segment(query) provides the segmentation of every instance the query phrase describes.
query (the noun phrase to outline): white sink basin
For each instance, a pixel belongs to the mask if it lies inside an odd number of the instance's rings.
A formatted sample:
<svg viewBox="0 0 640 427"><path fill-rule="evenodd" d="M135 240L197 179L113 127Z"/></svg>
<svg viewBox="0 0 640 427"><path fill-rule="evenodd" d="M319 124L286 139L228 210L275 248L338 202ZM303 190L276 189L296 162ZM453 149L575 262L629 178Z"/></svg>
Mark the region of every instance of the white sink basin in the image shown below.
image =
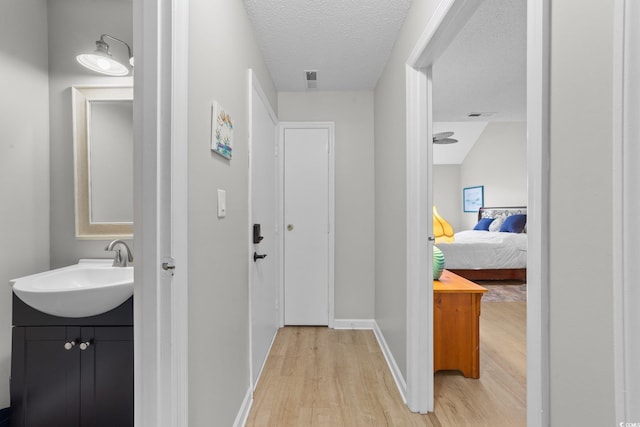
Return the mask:
<svg viewBox="0 0 640 427"><path fill-rule="evenodd" d="M133 295L133 267L112 267L113 259L83 259L77 264L16 279L11 280L13 291L23 302L36 309L45 313L57 316L74 318L91 316L101 314L117 307Z"/></svg>

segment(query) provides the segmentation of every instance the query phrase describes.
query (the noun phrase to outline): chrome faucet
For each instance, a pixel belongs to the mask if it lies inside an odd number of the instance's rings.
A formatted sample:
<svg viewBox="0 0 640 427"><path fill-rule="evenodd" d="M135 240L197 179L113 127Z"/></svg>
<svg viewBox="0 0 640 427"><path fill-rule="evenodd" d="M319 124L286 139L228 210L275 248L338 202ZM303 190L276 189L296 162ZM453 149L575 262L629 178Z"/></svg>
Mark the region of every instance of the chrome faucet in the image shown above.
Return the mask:
<svg viewBox="0 0 640 427"><path fill-rule="evenodd" d="M133 255L130 248L124 241L120 240L115 240L110 242L105 249L107 251L114 251L116 252L113 265L115 267L126 267L133 262ZM119 245L122 247L117 247Z"/></svg>

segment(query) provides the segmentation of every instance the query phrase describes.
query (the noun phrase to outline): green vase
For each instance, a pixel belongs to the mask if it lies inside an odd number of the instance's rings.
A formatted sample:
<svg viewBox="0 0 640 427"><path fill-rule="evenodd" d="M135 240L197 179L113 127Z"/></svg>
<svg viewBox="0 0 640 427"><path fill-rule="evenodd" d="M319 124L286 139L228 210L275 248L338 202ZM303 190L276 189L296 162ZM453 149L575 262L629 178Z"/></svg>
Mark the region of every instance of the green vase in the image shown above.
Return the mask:
<svg viewBox="0 0 640 427"><path fill-rule="evenodd" d="M445 261L444 255L441 250L437 247L433 245L433 279L437 281L440 277L444 269Z"/></svg>

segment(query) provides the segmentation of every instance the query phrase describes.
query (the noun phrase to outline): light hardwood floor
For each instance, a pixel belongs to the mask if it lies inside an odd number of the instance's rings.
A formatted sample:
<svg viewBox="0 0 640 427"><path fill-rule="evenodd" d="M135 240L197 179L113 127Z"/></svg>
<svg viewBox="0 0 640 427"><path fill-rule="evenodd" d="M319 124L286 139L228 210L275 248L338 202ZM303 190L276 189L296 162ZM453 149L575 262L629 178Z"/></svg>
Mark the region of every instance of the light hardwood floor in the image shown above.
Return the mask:
<svg viewBox="0 0 640 427"><path fill-rule="evenodd" d="M251 427L266 426L293 426L297 427L318 426L499 426L526 426L526 336L525 332L526 302L495 302L482 304L481 323L481 377L477 380L464 378L458 372L440 372L435 375L436 406L434 413L423 415L411 413L403 402L372 331L333 330L320 327L285 327L278 332L254 396L254 402L246 425Z"/></svg>

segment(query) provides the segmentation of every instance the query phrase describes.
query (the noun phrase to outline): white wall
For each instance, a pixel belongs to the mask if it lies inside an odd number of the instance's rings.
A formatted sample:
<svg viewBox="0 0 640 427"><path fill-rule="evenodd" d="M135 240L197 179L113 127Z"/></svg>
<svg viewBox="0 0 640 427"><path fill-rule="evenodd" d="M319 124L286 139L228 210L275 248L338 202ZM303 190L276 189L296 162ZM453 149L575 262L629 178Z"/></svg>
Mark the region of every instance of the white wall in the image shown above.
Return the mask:
<svg viewBox="0 0 640 427"><path fill-rule="evenodd" d="M0 3L0 92L0 189L0 233L2 240L0 247L0 409L9 406L10 351L11 345L11 311L12 292L8 283L10 279L46 270L49 266L49 189L47 184L49 176L49 116L47 62L47 13L45 0L5 0Z"/></svg>
<svg viewBox="0 0 640 427"><path fill-rule="evenodd" d="M376 320L402 373L406 376L406 218L406 138L405 63L438 3L438 0L414 0L387 63L374 92L375 112L375 229L376 236L375 303Z"/></svg>
<svg viewBox="0 0 640 427"><path fill-rule="evenodd" d="M455 232L461 231L462 205L462 199L461 172L462 165L433 165L433 200L438 212L453 228Z"/></svg>
<svg viewBox="0 0 640 427"><path fill-rule="evenodd" d="M612 264L612 135L614 2L587 2L572 0L551 3L551 119L550 224L551 230L550 251L551 269L550 273L551 425L587 425L594 426L617 425L614 412Z"/></svg>
<svg viewBox="0 0 640 427"><path fill-rule="evenodd" d="M279 119L283 121L335 121L336 194L335 255L335 318L340 319L374 319L374 243L374 208L373 91L345 92L311 92L279 92L278 97Z"/></svg>
<svg viewBox="0 0 640 427"><path fill-rule="evenodd" d="M277 104L276 93L259 51L242 2L235 0L210 1L206 0L190 0L189 5L190 22L189 43L189 236L189 426L231 426L249 389L249 332L248 281L249 243L248 190L249 82L248 69L253 68L273 107ZM228 160L210 151L211 125L211 105L215 99L228 111L234 122L233 160ZM216 189L226 189L227 218L217 219Z"/></svg>
<svg viewBox="0 0 640 427"><path fill-rule="evenodd" d="M526 122L490 122L465 158L461 168L460 195L463 188L484 185L484 206L527 206L527 165ZM462 213L461 230L472 229L477 222L477 213Z"/></svg>
<svg viewBox="0 0 640 427"><path fill-rule="evenodd" d="M101 75L86 69L78 64L75 58L78 53L95 50L95 41L104 33L112 35L132 44L133 36L132 0L53 0L48 2L48 32L50 59L49 64L49 80L51 159L50 189L51 193L51 267L56 268L75 263L80 258L107 258L114 255L104 251L107 241L77 240L75 236L73 136L71 97L71 85L119 85L132 84L132 77L111 77ZM122 44L107 40L114 56L122 54L127 51Z"/></svg>
<svg viewBox="0 0 640 427"><path fill-rule="evenodd" d="M439 212L453 227L456 232L473 228L477 222L477 213L463 213L462 198L462 188L480 185L484 185L484 206L527 206L527 196L526 122L491 122L487 126L465 158L461 165L434 165L433 178L434 203L437 207Z"/></svg>

